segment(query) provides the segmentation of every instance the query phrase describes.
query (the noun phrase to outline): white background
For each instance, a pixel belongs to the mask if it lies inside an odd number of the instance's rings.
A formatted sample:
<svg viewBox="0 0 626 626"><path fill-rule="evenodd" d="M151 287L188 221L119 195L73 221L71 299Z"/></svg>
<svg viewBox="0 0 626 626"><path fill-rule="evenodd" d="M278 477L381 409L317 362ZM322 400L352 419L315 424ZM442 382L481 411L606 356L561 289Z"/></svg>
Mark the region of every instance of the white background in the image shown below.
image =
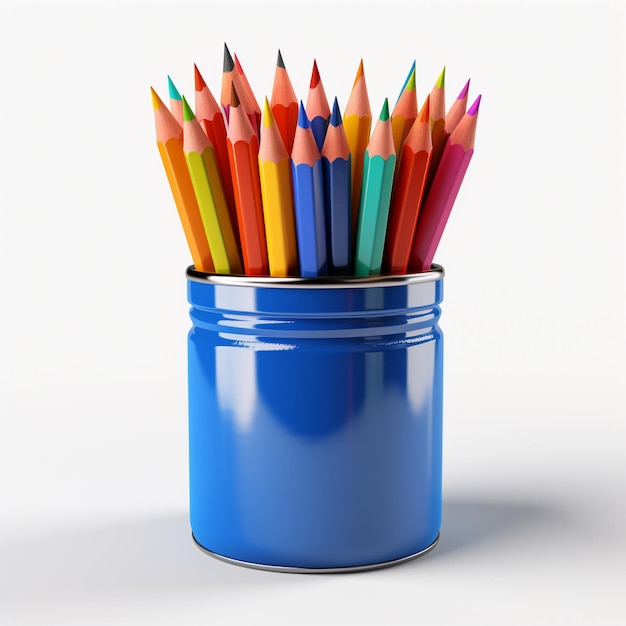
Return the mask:
<svg viewBox="0 0 626 626"><path fill-rule="evenodd" d="M626 6L621 0L509 2L224 2L126 2L3 3L0 12L0 131L2 208L0 214L0 622L3 626L132 624L443 624L624 624L626 575L625 220ZM182 93L193 96L193 62L197 64L215 95L220 93L223 42L238 55L259 99L270 94L277 49L281 50L299 98L305 98L314 56L329 98L345 105L361 56L375 115L387 95L394 101L414 59L420 105L445 64L448 105L471 76L470 100L483 93L475 153L435 260L447 269L442 325L446 338L444 473L444 518L440 545L427 557L388 570L343 576L298 576L255 571L215 561L193 546L187 519L186 334L189 327L184 270L191 260L155 144L149 85L166 98L168 73Z"/></svg>

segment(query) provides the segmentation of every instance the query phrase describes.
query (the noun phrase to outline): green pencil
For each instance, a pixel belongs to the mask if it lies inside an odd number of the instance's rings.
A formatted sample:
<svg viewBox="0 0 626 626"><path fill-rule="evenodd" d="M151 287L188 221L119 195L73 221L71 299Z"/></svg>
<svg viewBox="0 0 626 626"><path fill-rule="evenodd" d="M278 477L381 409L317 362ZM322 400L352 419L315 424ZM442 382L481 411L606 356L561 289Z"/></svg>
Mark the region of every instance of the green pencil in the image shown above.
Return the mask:
<svg viewBox="0 0 626 626"><path fill-rule="evenodd" d="M380 275L385 240L396 157L388 102L385 98L382 110L364 155L363 177L355 252L355 275L359 276Z"/></svg>

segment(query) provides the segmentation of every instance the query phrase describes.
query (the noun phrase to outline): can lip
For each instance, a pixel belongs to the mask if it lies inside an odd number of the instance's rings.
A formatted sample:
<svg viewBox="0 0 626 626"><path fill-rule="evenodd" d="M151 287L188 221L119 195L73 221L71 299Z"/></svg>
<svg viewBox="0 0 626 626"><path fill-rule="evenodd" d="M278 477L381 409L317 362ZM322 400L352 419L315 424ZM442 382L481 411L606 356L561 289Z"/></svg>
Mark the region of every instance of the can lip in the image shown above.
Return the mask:
<svg viewBox="0 0 626 626"><path fill-rule="evenodd" d="M216 285L283 288L331 289L336 288L358 288L404 286L410 284L418 284L432 282L440 280L444 277L444 268L437 264L432 264L430 270L415 274L385 275L362 277L336 277L332 276L318 277L276 277L214 274L199 271L192 265L187 268L186 275L188 280L201 283L207 283Z"/></svg>

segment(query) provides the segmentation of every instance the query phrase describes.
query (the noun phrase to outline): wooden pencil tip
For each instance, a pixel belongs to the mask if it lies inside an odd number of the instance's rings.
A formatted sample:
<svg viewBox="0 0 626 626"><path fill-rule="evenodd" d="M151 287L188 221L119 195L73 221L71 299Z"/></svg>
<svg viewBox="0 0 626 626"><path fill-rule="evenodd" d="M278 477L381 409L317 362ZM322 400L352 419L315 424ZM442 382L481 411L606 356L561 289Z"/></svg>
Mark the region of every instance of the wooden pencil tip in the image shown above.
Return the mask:
<svg viewBox="0 0 626 626"><path fill-rule="evenodd" d="M467 97L470 84L470 79L468 79L465 85L461 91L457 99L463 99Z"/></svg>
<svg viewBox="0 0 626 626"><path fill-rule="evenodd" d="M342 122L341 114L338 103L337 97L335 97L334 100L331 115L329 121L330 124L335 127L339 126Z"/></svg>
<svg viewBox="0 0 626 626"><path fill-rule="evenodd" d="M361 58L358 68L356 76L354 80L353 87L355 86L360 79L364 76L364 72L363 59Z"/></svg>
<svg viewBox="0 0 626 626"><path fill-rule="evenodd" d="M234 83L232 83L231 86L230 107L236 107L240 105L240 100L236 89Z"/></svg>
<svg viewBox="0 0 626 626"><path fill-rule="evenodd" d="M381 112L380 117L380 121L385 122L389 120L389 107L388 98L385 98L383 106Z"/></svg>
<svg viewBox="0 0 626 626"><path fill-rule="evenodd" d="M313 65L312 74L310 84L310 88L312 89L316 87L319 83L321 79L317 65L316 61L314 58Z"/></svg>
<svg viewBox="0 0 626 626"><path fill-rule="evenodd" d="M163 105L162 101L156 92L153 87L150 87L151 95L152 102L154 111L155 110L159 110Z"/></svg>
<svg viewBox="0 0 626 626"><path fill-rule="evenodd" d="M278 51L277 62L277 66L283 69L286 69L285 66L280 49Z"/></svg>
<svg viewBox="0 0 626 626"><path fill-rule="evenodd" d="M468 110L467 113L468 115L473 116L477 114L479 109L481 99L481 95L480 94Z"/></svg>
<svg viewBox="0 0 626 626"><path fill-rule="evenodd" d="M443 89L445 86L445 66L444 66L438 78L435 86Z"/></svg>
<svg viewBox="0 0 626 626"><path fill-rule="evenodd" d="M234 58L235 66L236 66L239 73L240 74L244 74L243 69L235 52L234 54Z"/></svg>
<svg viewBox="0 0 626 626"><path fill-rule="evenodd" d="M179 92L175 86L169 75L167 77L168 83L169 98L176 100L181 100L181 97Z"/></svg>
<svg viewBox="0 0 626 626"><path fill-rule="evenodd" d="M270 104L266 95L264 102L263 119L263 127L270 127L274 125L274 119Z"/></svg>
<svg viewBox="0 0 626 626"><path fill-rule="evenodd" d="M234 68L234 62L226 43L224 43L224 51L223 68L223 72L226 73L231 72Z"/></svg>
<svg viewBox="0 0 626 626"><path fill-rule="evenodd" d="M196 64L194 62L194 83L196 91L202 91L206 87L206 83L203 78Z"/></svg>
<svg viewBox="0 0 626 626"><path fill-rule="evenodd" d="M306 129L310 126L303 102L300 99L300 103L298 115L298 119L297 123L299 127Z"/></svg>
<svg viewBox="0 0 626 626"><path fill-rule="evenodd" d="M189 104L184 96L182 96L183 110L183 121L191 121L196 118Z"/></svg>

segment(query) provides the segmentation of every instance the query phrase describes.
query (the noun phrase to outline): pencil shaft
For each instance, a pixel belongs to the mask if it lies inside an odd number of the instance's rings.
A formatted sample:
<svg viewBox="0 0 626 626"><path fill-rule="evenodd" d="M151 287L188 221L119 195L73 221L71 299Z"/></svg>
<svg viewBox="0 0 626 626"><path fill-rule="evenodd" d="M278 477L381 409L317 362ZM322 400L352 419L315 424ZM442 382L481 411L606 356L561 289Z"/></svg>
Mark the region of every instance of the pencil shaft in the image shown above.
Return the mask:
<svg viewBox="0 0 626 626"><path fill-rule="evenodd" d="M323 176L321 158L312 165L292 163L292 171L295 217L301 275L305 277L323 276L328 274L327 261L326 228L325 224Z"/></svg>

